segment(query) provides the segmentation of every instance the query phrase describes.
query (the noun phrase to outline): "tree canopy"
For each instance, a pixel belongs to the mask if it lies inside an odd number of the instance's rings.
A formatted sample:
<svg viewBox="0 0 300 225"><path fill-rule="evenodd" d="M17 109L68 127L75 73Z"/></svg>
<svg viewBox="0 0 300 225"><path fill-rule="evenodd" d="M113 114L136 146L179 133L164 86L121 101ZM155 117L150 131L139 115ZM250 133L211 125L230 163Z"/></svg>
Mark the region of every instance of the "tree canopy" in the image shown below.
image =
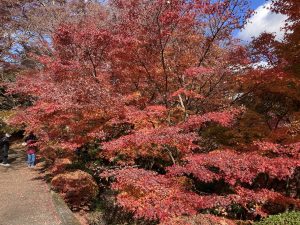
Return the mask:
<svg viewBox="0 0 300 225"><path fill-rule="evenodd" d="M252 13L248 0L191 0L111 0L100 3L96 1L29 1L7 0L1 2L2 36L0 40L0 61L3 74L13 73L16 79L3 84L7 94L23 99L15 109L16 113L10 122L36 134L39 138L38 143L42 156L51 161L63 154L73 156L76 149L93 145L96 150L96 158L102 160L100 179L110 188L116 191L116 202L125 211L133 213L134 217L163 224L196 224L199 218L236 224L234 220L253 220L290 209L299 209L300 122L299 29L299 5L298 0L272 1L271 11L287 15L284 40L278 42L273 34L264 33L247 45L243 45L234 37L234 31L243 27ZM260 62L268 63L266 67L253 66Z"/></svg>

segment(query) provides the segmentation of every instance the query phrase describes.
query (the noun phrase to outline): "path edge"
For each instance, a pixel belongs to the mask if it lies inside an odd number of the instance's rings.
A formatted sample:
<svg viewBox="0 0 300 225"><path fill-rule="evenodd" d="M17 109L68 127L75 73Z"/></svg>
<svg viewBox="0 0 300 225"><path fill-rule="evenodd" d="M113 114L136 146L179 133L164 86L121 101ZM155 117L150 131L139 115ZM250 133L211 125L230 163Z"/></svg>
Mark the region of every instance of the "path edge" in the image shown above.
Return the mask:
<svg viewBox="0 0 300 225"><path fill-rule="evenodd" d="M52 190L51 189L51 193L54 205L63 225L81 225L81 224L70 209L69 208L62 198L59 196L60 195Z"/></svg>

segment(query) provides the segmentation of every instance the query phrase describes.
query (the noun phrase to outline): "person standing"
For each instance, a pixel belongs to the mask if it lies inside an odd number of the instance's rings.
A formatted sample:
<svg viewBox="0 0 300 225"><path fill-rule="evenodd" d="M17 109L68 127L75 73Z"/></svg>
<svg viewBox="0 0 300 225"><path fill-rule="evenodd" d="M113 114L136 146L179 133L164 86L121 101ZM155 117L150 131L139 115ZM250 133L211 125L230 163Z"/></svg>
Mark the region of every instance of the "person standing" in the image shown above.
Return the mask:
<svg viewBox="0 0 300 225"><path fill-rule="evenodd" d="M1 153L0 163L1 161L0 165L5 166L10 166L9 162L8 164L8 160L9 144L10 146L9 140L10 136L7 132L4 137L0 140L0 144L2 148L1 147L1 151L2 155Z"/></svg>
<svg viewBox="0 0 300 225"><path fill-rule="evenodd" d="M28 161L27 159L28 167L34 167L35 165L36 153L36 149L35 142L33 140L29 140L27 143L28 147L27 151Z"/></svg>
<svg viewBox="0 0 300 225"><path fill-rule="evenodd" d="M25 142L27 146L27 161L28 167L33 167L35 166L36 156L36 151L37 149L36 144L37 138L32 131L31 131L29 135L26 137L25 138Z"/></svg>
<svg viewBox="0 0 300 225"><path fill-rule="evenodd" d="M25 137L25 142L28 143L29 141L36 142L37 140L37 138L32 131L31 131L27 137Z"/></svg>

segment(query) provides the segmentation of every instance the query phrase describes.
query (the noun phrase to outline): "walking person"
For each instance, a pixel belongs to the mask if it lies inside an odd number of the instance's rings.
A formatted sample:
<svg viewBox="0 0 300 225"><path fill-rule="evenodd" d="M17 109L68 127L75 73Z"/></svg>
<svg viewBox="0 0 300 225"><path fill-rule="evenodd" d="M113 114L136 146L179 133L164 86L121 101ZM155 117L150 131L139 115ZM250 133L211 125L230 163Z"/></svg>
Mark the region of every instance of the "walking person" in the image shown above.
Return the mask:
<svg viewBox="0 0 300 225"><path fill-rule="evenodd" d="M10 166L10 164L8 162L8 155L10 143L9 142L10 135L7 132L4 137L0 139L1 150L0 165L3 166Z"/></svg>
<svg viewBox="0 0 300 225"><path fill-rule="evenodd" d="M33 167L35 166L36 154L36 149L35 142L33 140L29 140L27 143L28 148L27 150L27 154L28 158L27 159L28 167Z"/></svg>
<svg viewBox="0 0 300 225"><path fill-rule="evenodd" d="M35 166L36 156L36 151L37 149L35 144L37 140L37 137L33 134L35 133L31 132L30 133L25 139L25 140L27 147L27 161L28 167L33 167Z"/></svg>

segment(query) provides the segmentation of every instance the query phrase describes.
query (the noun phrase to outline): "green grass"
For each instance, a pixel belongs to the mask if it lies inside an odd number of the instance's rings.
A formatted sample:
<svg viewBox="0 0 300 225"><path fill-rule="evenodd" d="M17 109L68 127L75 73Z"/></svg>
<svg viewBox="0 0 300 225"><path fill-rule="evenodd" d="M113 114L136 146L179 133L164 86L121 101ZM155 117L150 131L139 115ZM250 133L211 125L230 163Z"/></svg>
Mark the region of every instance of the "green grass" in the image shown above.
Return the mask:
<svg viewBox="0 0 300 225"><path fill-rule="evenodd" d="M255 223L255 225L300 225L300 212L293 211L291 212L286 212L281 214L275 215L270 216L266 218L259 222Z"/></svg>

